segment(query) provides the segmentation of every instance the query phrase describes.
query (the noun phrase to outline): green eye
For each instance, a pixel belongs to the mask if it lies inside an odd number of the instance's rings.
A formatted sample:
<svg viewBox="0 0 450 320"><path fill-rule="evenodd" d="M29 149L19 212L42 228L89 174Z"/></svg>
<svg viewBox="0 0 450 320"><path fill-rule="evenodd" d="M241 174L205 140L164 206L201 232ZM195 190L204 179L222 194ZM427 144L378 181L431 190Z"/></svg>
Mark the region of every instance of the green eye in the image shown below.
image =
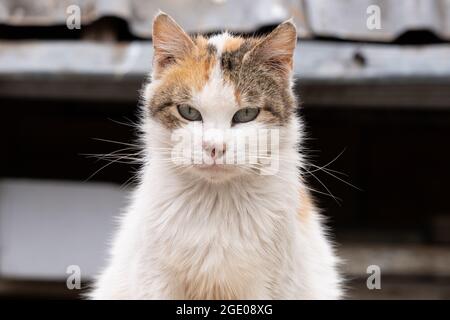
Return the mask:
<svg viewBox="0 0 450 320"><path fill-rule="evenodd" d="M258 116L259 112L259 108L245 108L236 112L233 117L233 123L245 123L253 120Z"/></svg>
<svg viewBox="0 0 450 320"><path fill-rule="evenodd" d="M199 111L196 109L188 105L178 105L177 108L180 115L187 120L192 121L201 121L202 119L202 117Z"/></svg>

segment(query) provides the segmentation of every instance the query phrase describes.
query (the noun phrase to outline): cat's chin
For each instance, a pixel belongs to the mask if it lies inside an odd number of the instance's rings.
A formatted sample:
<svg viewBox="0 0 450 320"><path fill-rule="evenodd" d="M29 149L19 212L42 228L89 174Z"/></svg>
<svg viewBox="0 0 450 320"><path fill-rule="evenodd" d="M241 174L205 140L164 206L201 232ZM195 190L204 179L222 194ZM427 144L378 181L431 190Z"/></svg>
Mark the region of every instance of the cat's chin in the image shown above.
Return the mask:
<svg viewBox="0 0 450 320"><path fill-rule="evenodd" d="M238 176L242 175L242 170L239 169L239 167L231 165L216 164L210 165L203 164L201 165L196 165L192 167L192 169L196 175L210 182L214 183L218 183L228 181Z"/></svg>

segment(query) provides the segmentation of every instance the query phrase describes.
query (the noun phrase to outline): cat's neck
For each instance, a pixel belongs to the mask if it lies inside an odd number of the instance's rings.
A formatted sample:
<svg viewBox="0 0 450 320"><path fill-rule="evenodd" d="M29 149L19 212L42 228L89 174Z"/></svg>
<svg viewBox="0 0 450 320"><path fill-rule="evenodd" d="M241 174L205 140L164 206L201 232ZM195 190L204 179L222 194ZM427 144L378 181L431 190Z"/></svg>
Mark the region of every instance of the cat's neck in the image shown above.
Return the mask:
<svg viewBox="0 0 450 320"><path fill-rule="evenodd" d="M252 211L256 214L266 211L269 215L273 211L294 213L298 204L300 184L299 171L296 163L292 161L288 162L280 161L279 169L271 175L247 175L230 179L220 183L212 182L183 173L171 166L154 159L146 166L141 184L137 193L137 199L140 208L169 208L166 213L176 215L178 211L187 210L193 213L205 211L211 212L232 211L239 213Z"/></svg>

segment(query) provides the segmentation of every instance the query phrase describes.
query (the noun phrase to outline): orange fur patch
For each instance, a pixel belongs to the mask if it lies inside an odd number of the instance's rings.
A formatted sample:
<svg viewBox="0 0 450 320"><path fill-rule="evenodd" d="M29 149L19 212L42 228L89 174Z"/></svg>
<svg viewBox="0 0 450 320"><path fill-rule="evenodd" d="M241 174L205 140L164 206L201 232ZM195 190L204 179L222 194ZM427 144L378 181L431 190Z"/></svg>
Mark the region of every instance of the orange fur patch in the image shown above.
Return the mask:
<svg viewBox="0 0 450 320"><path fill-rule="evenodd" d="M240 90L236 88L234 91L234 93L235 99L238 105L241 105L241 94Z"/></svg>
<svg viewBox="0 0 450 320"><path fill-rule="evenodd" d="M208 40L203 36L201 35L199 35L195 37L194 40L195 43L198 47L205 48L207 47Z"/></svg>
<svg viewBox="0 0 450 320"><path fill-rule="evenodd" d="M176 64L169 68L162 78L165 83L175 85L180 83L199 91L206 83L209 79L210 72L216 61L215 57L208 53L206 40L202 37L198 37L196 40L197 45L195 51L191 54L185 57Z"/></svg>
<svg viewBox="0 0 450 320"><path fill-rule="evenodd" d="M314 204L312 199L308 191L305 186L301 186L299 194L300 196L300 200L299 217L301 222L303 223L307 223L314 210Z"/></svg>
<svg viewBox="0 0 450 320"><path fill-rule="evenodd" d="M243 38L239 37L231 37L225 41L223 48L223 52L235 51L236 50L243 44L244 40Z"/></svg>

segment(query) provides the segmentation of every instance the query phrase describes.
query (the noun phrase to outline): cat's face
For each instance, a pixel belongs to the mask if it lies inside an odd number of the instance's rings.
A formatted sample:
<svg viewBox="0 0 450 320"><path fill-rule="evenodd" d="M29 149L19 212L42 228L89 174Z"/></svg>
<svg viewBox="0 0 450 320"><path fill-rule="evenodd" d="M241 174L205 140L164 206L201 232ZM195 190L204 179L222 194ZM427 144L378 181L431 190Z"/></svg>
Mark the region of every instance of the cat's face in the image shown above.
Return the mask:
<svg viewBox="0 0 450 320"><path fill-rule="evenodd" d="M152 79L145 92L146 107L152 128L148 134L150 153L164 155L165 160L177 167L212 181L223 181L239 175L250 174L270 174L271 170L276 170L279 152L284 148L283 137L288 133L284 131L292 119L296 103L291 88L291 77L293 54L296 42L296 31L292 22L284 22L265 38L247 38L235 37L225 33L206 38L199 36L193 38L189 36L167 15L161 14L154 19L153 33L154 57Z"/></svg>

